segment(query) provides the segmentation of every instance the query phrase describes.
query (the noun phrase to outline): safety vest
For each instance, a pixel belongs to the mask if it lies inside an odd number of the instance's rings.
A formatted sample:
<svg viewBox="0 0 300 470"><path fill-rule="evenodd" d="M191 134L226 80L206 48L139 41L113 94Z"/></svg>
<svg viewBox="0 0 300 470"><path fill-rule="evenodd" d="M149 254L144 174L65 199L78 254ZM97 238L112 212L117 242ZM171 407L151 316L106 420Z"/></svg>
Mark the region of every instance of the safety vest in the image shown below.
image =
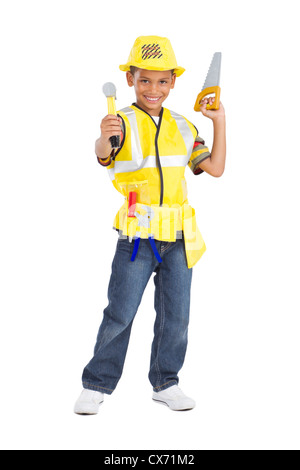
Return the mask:
<svg viewBox="0 0 300 470"><path fill-rule="evenodd" d="M162 108L158 126L150 115L136 105L119 110L118 114L123 120L125 128L122 146L117 152L111 163L107 168L114 186L125 198L125 202L117 214L114 221L114 228L131 238L139 237L144 238L152 237L157 240L173 242L183 233L188 267L193 267L201 257L206 249L204 241L197 227L194 209L189 205L187 197L187 187L185 177L185 169L190 159L197 134L196 128L184 117L165 108ZM128 217L130 193L136 193L136 201L133 217Z"/></svg>

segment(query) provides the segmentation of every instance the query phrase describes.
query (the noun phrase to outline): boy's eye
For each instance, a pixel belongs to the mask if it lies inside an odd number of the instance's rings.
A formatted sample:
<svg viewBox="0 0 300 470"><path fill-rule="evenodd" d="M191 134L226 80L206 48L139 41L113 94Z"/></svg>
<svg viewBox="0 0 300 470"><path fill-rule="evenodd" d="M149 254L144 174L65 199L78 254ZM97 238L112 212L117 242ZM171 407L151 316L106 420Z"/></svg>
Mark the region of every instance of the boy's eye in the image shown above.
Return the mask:
<svg viewBox="0 0 300 470"><path fill-rule="evenodd" d="M149 83L149 80L145 79L142 79L141 82L144 83ZM165 84L168 82L166 80L162 80L161 79L160 84Z"/></svg>

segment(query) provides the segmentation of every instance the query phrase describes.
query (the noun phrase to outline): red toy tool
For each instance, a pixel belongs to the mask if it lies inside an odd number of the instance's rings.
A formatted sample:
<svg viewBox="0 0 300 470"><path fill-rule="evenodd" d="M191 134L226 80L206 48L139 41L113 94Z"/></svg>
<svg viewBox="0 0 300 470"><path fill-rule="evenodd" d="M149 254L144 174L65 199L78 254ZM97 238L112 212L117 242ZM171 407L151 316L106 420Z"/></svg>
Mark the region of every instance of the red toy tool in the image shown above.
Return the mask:
<svg viewBox="0 0 300 470"><path fill-rule="evenodd" d="M136 205L137 193L132 191L130 193L129 191L128 204L128 217L135 217L136 207Z"/></svg>

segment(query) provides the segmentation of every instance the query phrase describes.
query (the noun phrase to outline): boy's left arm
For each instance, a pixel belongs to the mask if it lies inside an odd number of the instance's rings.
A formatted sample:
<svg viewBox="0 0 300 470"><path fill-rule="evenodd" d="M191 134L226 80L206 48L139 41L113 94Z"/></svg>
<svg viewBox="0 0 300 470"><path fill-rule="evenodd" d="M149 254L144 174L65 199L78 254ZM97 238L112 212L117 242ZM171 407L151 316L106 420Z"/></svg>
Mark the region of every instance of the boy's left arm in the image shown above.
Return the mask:
<svg viewBox="0 0 300 470"><path fill-rule="evenodd" d="M218 177L222 176L225 168L226 152L226 132L225 111L221 102L218 110L206 110L207 103L211 105L214 101L214 98L209 98L201 101L201 106L200 110L205 117L207 117L213 121L214 131L214 136L213 145L210 157L206 159L199 164L199 168L213 176Z"/></svg>

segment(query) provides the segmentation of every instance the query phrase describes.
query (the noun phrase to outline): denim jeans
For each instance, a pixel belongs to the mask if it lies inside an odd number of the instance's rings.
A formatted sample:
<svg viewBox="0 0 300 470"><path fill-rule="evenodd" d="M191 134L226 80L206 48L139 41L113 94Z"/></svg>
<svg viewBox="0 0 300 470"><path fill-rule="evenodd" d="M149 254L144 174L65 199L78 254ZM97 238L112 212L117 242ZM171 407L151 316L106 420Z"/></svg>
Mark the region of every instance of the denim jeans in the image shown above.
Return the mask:
<svg viewBox="0 0 300 470"><path fill-rule="evenodd" d="M133 250L134 242L130 243L128 239L119 238L115 255L112 266L112 272L108 292L109 303L105 311L99 331L93 357L83 371L83 386L88 389L100 391L110 395L116 387L122 373L128 346L132 325L146 286L152 274L155 273L154 279L155 287L155 305L156 315L150 365L149 379L155 391L160 391L179 383L178 373L183 365L187 347L192 269L187 269L187 265L183 238L173 242L155 241L163 262L159 264L153 253L149 240L142 239L134 263L130 260Z"/></svg>

